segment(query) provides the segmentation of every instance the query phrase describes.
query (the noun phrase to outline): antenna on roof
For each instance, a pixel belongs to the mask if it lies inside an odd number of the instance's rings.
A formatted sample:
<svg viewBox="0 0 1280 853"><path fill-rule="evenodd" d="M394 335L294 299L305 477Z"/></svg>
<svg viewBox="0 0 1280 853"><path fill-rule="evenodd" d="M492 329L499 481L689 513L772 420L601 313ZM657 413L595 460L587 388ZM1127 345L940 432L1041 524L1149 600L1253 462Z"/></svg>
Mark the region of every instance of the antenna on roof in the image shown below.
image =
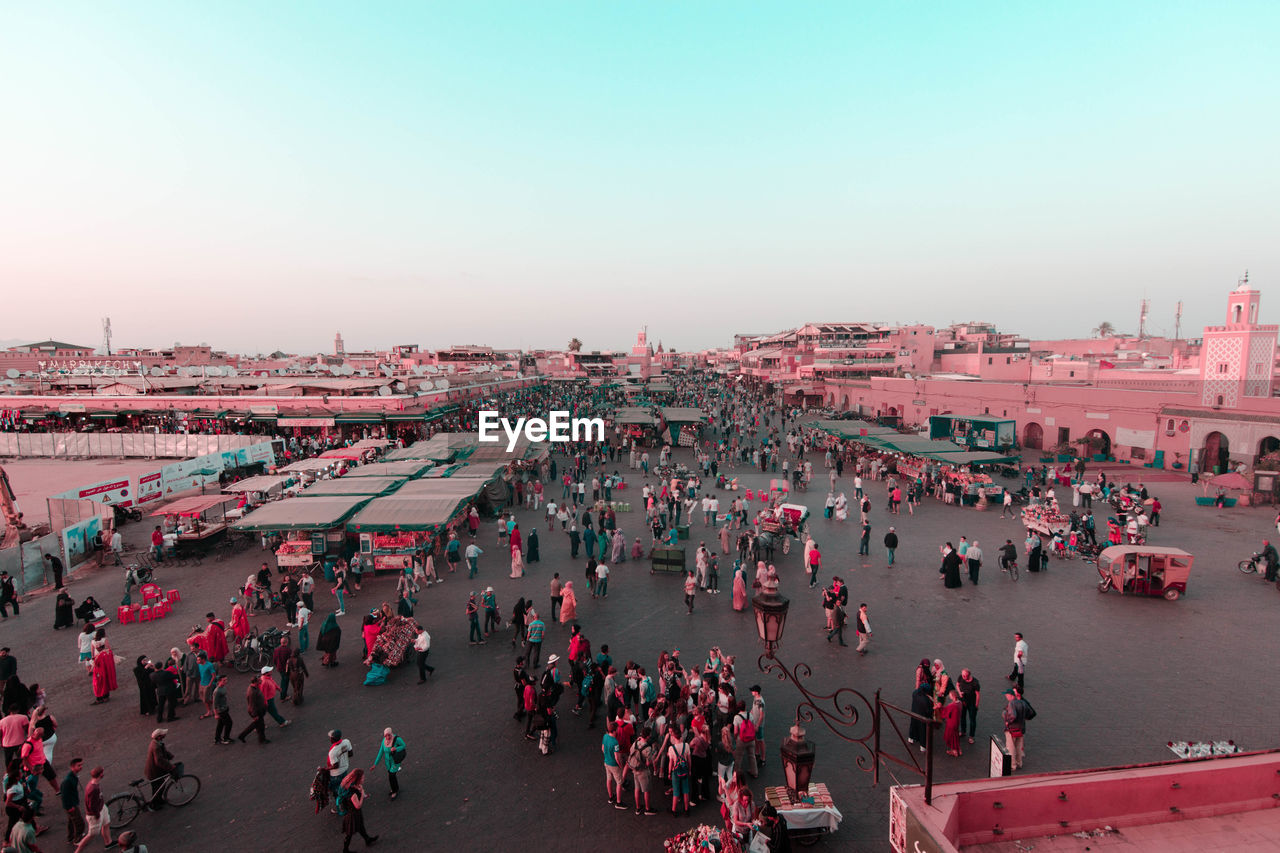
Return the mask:
<svg viewBox="0 0 1280 853"><path fill-rule="evenodd" d="M1181 320L1183 309L1183 302L1179 301L1176 306L1175 323L1175 340L1180 340L1180 332Z"/></svg>
<svg viewBox="0 0 1280 853"><path fill-rule="evenodd" d="M102 324L104 340L104 348L107 356L111 356L111 336L112 338L111 322L109 317L104 317L102 320Z"/></svg>

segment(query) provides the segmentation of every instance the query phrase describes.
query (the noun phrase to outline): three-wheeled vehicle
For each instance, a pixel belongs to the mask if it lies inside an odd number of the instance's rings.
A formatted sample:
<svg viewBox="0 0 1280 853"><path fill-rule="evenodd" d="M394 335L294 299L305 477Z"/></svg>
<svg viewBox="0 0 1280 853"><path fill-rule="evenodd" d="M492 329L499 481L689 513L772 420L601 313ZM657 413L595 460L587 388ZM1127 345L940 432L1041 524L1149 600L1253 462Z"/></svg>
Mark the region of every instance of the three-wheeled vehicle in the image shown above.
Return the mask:
<svg viewBox="0 0 1280 853"><path fill-rule="evenodd" d="M1185 593L1187 581L1194 559L1192 554L1177 548L1140 545L1113 545L1102 550L1096 561L1101 579L1098 585L1099 593L1114 589L1124 594L1162 596L1171 602Z"/></svg>

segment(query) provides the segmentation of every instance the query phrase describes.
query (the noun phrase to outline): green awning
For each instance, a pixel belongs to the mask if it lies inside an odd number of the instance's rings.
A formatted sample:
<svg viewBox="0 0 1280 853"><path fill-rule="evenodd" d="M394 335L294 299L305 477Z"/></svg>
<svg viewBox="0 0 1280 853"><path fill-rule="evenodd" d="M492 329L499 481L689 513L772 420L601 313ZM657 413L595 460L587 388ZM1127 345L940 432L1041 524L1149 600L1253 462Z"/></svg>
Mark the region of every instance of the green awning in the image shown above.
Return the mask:
<svg viewBox="0 0 1280 853"><path fill-rule="evenodd" d="M197 409L189 412L188 418L208 419L224 419L228 414L227 410L213 410Z"/></svg>
<svg viewBox="0 0 1280 853"><path fill-rule="evenodd" d="M389 422L403 422L424 421L427 415L426 410L420 408L386 413L385 420Z"/></svg>
<svg viewBox="0 0 1280 853"><path fill-rule="evenodd" d="M89 413L88 417L92 419L105 420L115 419L117 417L136 414L133 410L115 410L111 411L97 411Z"/></svg>
<svg viewBox="0 0 1280 853"><path fill-rule="evenodd" d="M372 423L376 424L383 423L384 419L383 414L379 412L354 412L350 413L339 413L334 416L335 424Z"/></svg>
<svg viewBox="0 0 1280 853"><path fill-rule="evenodd" d="M255 414L250 415L250 420L264 422L275 422L278 416L274 413L265 413L259 414L255 413Z"/></svg>

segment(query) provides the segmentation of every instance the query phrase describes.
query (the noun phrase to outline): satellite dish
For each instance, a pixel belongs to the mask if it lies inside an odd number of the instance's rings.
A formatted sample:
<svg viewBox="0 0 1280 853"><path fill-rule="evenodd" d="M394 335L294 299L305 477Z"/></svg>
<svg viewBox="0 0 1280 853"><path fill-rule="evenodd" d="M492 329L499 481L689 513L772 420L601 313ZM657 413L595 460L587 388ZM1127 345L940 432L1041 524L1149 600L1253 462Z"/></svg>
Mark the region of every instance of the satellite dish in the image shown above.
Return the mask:
<svg viewBox="0 0 1280 853"><path fill-rule="evenodd" d="M378 389L378 394L381 396L388 396L391 394L391 390L388 386L383 386Z"/></svg>
<svg viewBox="0 0 1280 853"><path fill-rule="evenodd" d="M388 365L381 365L380 370L384 376L388 377L392 376L394 372L392 368Z"/></svg>
<svg viewBox="0 0 1280 853"><path fill-rule="evenodd" d="M351 365L347 364L343 364L341 367L341 371L342 375L346 376L350 376L354 374L354 369Z"/></svg>
<svg viewBox="0 0 1280 853"><path fill-rule="evenodd" d="M149 374L153 377L157 377L162 375L163 371L160 367L156 366L152 366L149 371Z"/></svg>
<svg viewBox="0 0 1280 853"><path fill-rule="evenodd" d="M397 381L394 386L396 391L400 392L404 392L406 389L406 384L402 381Z"/></svg>
<svg viewBox="0 0 1280 853"><path fill-rule="evenodd" d="M440 390L445 390L449 388L451 383L446 379L440 379L435 382L435 387Z"/></svg>
<svg viewBox="0 0 1280 853"><path fill-rule="evenodd" d="M362 377L366 377L369 376L369 371L366 369L360 369L358 374Z"/></svg>
<svg viewBox="0 0 1280 853"><path fill-rule="evenodd" d="M418 383L418 387L423 391L430 390L434 388L434 381L427 379L426 380L422 380Z"/></svg>
<svg viewBox="0 0 1280 853"><path fill-rule="evenodd" d="M6 371L6 376L10 379L14 379L20 377L20 371L12 368Z"/></svg>

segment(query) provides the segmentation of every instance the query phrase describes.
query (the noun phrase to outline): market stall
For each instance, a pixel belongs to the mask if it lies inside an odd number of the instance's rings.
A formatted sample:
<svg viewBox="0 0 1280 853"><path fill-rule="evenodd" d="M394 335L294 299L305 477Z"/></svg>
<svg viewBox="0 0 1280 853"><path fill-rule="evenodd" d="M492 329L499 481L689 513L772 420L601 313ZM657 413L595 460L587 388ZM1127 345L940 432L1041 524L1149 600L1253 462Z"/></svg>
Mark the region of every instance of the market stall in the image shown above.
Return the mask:
<svg viewBox="0 0 1280 853"><path fill-rule="evenodd" d="M659 427L658 420L651 408L637 407L619 407L613 413L611 419L613 425L619 434L630 438L643 446L656 446L659 442Z"/></svg>
<svg viewBox="0 0 1280 853"><path fill-rule="evenodd" d="M372 500L346 523L347 532L358 535L360 553L372 563L374 571L402 571L410 566L413 556L431 549L435 538L460 514L470 499L455 492L438 496L421 495L409 497L393 496Z"/></svg>
<svg viewBox="0 0 1280 853"><path fill-rule="evenodd" d="M232 525L232 530L261 534L268 543L282 538L286 543L297 542L309 543L314 561L327 555L335 557L342 552L346 543L345 522L372 498L366 496L350 495L276 501L263 506ZM300 549L295 546L285 552L286 559L296 559Z"/></svg>
<svg viewBox="0 0 1280 853"><path fill-rule="evenodd" d="M152 512L151 517L164 517L163 527L166 538L172 537L172 544L179 549L184 543L193 544L205 542L225 532L228 524L225 514L226 504L236 499L226 495L194 496L177 500Z"/></svg>
<svg viewBox="0 0 1280 853"><path fill-rule="evenodd" d="M706 416L701 409L684 407L663 407L659 409L661 424L665 431L664 437L674 446L682 446L691 447L696 446L702 435L702 428L706 421Z"/></svg>
<svg viewBox="0 0 1280 853"><path fill-rule="evenodd" d="M321 497L348 496L362 496L373 497L386 495L394 491L406 482L403 478L393 477L362 477L354 478L345 476L341 478L321 481L308 487L301 492L301 497L309 499Z"/></svg>
<svg viewBox="0 0 1280 853"><path fill-rule="evenodd" d="M1051 537L1056 534L1065 536L1070 529L1070 517L1064 514L1058 509L1056 504L1039 503L1025 507L1021 515L1023 524L1027 529L1046 537Z"/></svg>
<svg viewBox="0 0 1280 853"><path fill-rule="evenodd" d="M225 511L225 517L229 520L237 520L253 509L269 501L282 498L286 486L290 481L290 477L279 475L260 475L229 483L222 487L222 492L236 496L237 505Z"/></svg>
<svg viewBox="0 0 1280 853"><path fill-rule="evenodd" d="M348 471L344 476L348 478L357 477L393 477L401 479L415 479L423 475L434 467L434 463L424 460L402 460L404 461L378 462L358 466Z"/></svg>
<svg viewBox="0 0 1280 853"><path fill-rule="evenodd" d="M299 486L304 486L321 479L335 475L339 469L345 469L347 463L343 460L312 458L299 460L277 469L275 473L292 474L297 476L299 481L297 486L287 486L286 491L292 489L296 491Z"/></svg>
<svg viewBox="0 0 1280 853"><path fill-rule="evenodd" d="M320 459L341 460L352 462L366 461L376 455L377 449L373 447L345 447L336 448L322 452L319 456Z"/></svg>

